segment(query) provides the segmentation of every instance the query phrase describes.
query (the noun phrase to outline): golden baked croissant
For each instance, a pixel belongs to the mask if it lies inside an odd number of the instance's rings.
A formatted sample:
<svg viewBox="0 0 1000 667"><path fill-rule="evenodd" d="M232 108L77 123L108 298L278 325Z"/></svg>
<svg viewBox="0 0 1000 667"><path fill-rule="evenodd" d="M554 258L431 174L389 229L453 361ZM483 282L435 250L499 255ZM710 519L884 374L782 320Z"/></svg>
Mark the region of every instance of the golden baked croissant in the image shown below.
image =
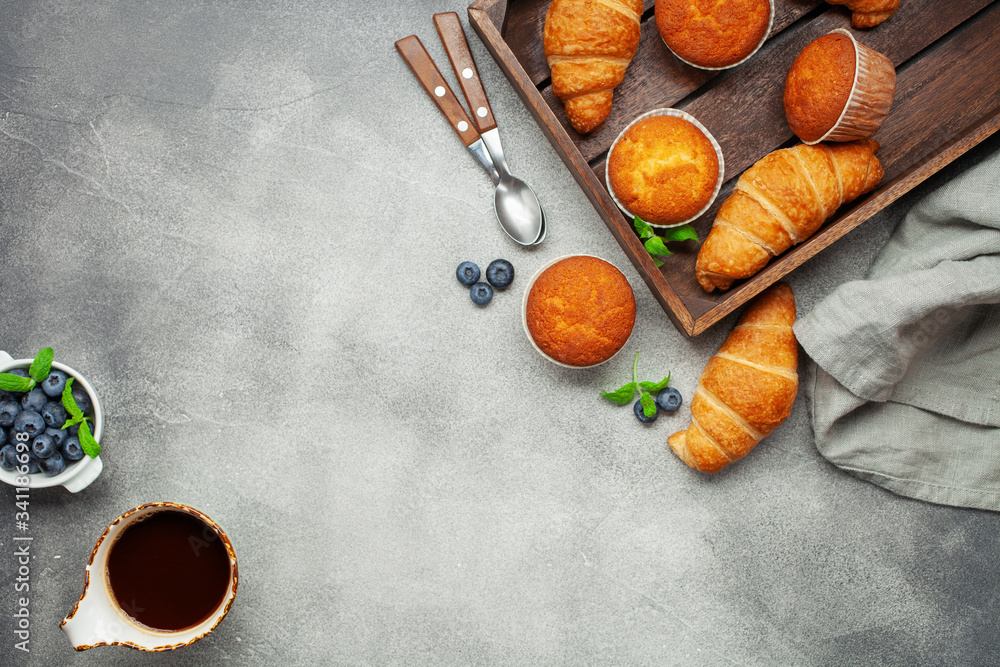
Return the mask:
<svg viewBox="0 0 1000 667"><path fill-rule="evenodd" d="M547 11L544 28L544 51L551 71L553 94L564 102L567 118L574 129L583 134L591 132L607 118L610 112L614 87L620 84L639 44L641 15L643 11L643 0L553 0Z"/></svg>
<svg viewBox="0 0 1000 667"><path fill-rule="evenodd" d="M787 283L776 283L757 297L704 369L691 403L692 420L688 429L671 435L667 440L671 450L690 467L703 472L714 473L745 456L789 416L797 393L798 385L797 367L798 345L792 330L795 319L795 298Z"/></svg>
<svg viewBox="0 0 1000 667"><path fill-rule="evenodd" d="M734 191L718 210L712 229L699 251L696 266L696 281L707 291L728 289L734 280L751 277L763 268L771 258L808 238L842 205L874 189L883 176L882 166L874 154L880 147L877 141L865 139L852 142L794 146L769 153L742 174L736 183Z"/></svg>
<svg viewBox="0 0 1000 667"><path fill-rule="evenodd" d="M856 28L868 28L876 26L891 17L899 7L899 0L827 0L831 4L847 5L845 6L852 11L852 26Z"/></svg>

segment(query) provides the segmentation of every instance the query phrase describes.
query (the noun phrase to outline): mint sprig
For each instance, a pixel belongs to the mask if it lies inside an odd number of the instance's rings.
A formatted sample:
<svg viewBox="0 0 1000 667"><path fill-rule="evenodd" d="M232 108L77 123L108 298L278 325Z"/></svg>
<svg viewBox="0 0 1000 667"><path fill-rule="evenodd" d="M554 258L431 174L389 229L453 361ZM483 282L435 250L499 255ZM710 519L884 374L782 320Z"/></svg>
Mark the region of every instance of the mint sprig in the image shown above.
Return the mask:
<svg viewBox="0 0 1000 667"><path fill-rule="evenodd" d="M101 447L92 434L88 420L73 398L72 393L72 385L75 378L68 378L62 396L62 403L70 417L62 427L64 430L76 424L80 424L77 436L84 453L94 459L101 453Z"/></svg>
<svg viewBox="0 0 1000 667"><path fill-rule="evenodd" d="M699 241L697 233L691 225L687 224L676 227L664 229L661 235L657 235L656 230L638 216L634 216L633 225L643 243L644 247L652 257L656 266L661 267L665 264L660 257L673 255L666 244L672 242L688 240Z"/></svg>
<svg viewBox="0 0 1000 667"><path fill-rule="evenodd" d="M46 347L39 351L34 358L28 371L30 377L26 378L10 373L0 373L0 390L11 392L29 392L35 388L36 384L44 381L50 373L54 356L52 347Z"/></svg>
<svg viewBox="0 0 1000 667"><path fill-rule="evenodd" d="M609 400L620 405L628 404L633 401L636 391L640 391L640 402L643 408L643 412L646 417L651 417L656 414L657 408L652 394L667 387L670 379L670 374L659 382L638 381L637 367L639 353L637 352L634 359L632 381L613 391L602 391L601 395Z"/></svg>

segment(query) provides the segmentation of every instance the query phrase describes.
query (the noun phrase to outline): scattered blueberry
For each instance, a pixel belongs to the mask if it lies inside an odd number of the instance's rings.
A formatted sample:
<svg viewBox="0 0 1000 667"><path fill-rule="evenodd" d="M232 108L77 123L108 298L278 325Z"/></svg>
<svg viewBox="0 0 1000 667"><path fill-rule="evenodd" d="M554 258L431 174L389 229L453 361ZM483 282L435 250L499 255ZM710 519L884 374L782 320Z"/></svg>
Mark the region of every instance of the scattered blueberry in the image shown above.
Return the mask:
<svg viewBox="0 0 1000 667"><path fill-rule="evenodd" d="M464 285L470 286L476 283L479 279L481 274L480 269L476 264L470 261L463 261L458 267L456 272L459 282Z"/></svg>
<svg viewBox="0 0 1000 667"><path fill-rule="evenodd" d="M67 422L67 414L65 409L61 402L53 401L49 401L43 407L40 412L47 426L51 428L60 428Z"/></svg>
<svg viewBox="0 0 1000 667"><path fill-rule="evenodd" d="M70 436L69 430L56 427L50 427L45 429L44 433L52 437L55 442L56 447L58 448L63 446Z"/></svg>
<svg viewBox="0 0 1000 667"><path fill-rule="evenodd" d="M642 407L641 401L636 401L634 405L634 412L637 418L640 422L647 423L651 423L655 421L658 415L655 411L652 417L646 417Z"/></svg>
<svg viewBox="0 0 1000 667"><path fill-rule="evenodd" d="M0 448L0 465L4 470L11 471L15 470L17 463L16 459L17 455L15 446L12 444L8 444Z"/></svg>
<svg viewBox="0 0 1000 667"><path fill-rule="evenodd" d="M486 305L493 299L493 289L489 284L481 282L477 282L470 288L470 296L473 302L479 305Z"/></svg>
<svg viewBox="0 0 1000 667"><path fill-rule="evenodd" d="M671 387L667 387L658 393L656 399L657 406L662 410L669 413L675 412L682 404L682 397L679 391Z"/></svg>
<svg viewBox="0 0 1000 667"><path fill-rule="evenodd" d="M46 427L45 421L38 412L31 410L24 410L17 415L15 419L13 428L15 433L25 433L32 438L43 433Z"/></svg>
<svg viewBox="0 0 1000 667"><path fill-rule="evenodd" d="M50 399L41 388L36 388L24 395L21 401L22 408L25 410L32 410L38 412L40 412L43 407Z"/></svg>
<svg viewBox="0 0 1000 667"><path fill-rule="evenodd" d="M73 386L72 391L72 397L81 411L85 413L89 413L92 411L93 407L90 397L85 390L80 387Z"/></svg>
<svg viewBox="0 0 1000 667"><path fill-rule="evenodd" d="M71 462L79 460L84 456L84 453L78 439L75 437L69 437L61 447L60 450L64 459Z"/></svg>
<svg viewBox="0 0 1000 667"><path fill-rule="evenodd" d="M31 450L38 458L43 459L48 458L57 452L54 439L50 436L43 433L34 438L31 445Z"/></svg>
<svg viewBox="0 0 1000 667"><path fill-rule="evenodd" d="M509 261L502 259L497 259L490 263L487 269L486 274L487 279L490 284L499 289L504 289L510 285L514 278L514 268Z"/></svg>
<svg viewBox="0 0 1000 667"><path fill-rule="evenodd" d="M38 465L42 472L47 476L55 476L62 472L66 469L66 462L58 452L52 455L52 456L38 460Z"/></svg>
<svg viewBox="0 0 1000 667"><path fill-rule="evenodd" d="M67 374L62 371L53 369L45 380L41 384L42 389L47 396L54 398L61 396L68 378Z"/></svg>
<svg viewBox="0 0 1000 667"><path fill-rule="evenodd" d="M17 415L21 410L20 404L14 401L5 401L0 404L0 427L6 428L13 425Z"/></svg>

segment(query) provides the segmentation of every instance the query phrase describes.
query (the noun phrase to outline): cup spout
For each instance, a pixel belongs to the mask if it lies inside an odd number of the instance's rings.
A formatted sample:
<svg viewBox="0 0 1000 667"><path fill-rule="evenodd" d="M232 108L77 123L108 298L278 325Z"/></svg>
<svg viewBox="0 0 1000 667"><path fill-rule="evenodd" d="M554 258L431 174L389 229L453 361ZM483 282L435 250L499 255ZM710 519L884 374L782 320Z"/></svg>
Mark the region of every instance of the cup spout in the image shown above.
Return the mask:
<svg viewBox="0 0 1000 667"><path fill-rule="evenodd" d="M73 646L75 650L80 651L99 646L123 642L123 635L126 631L125 626L108 607L105 600L95 600L93 595L89 591L84 593L73 612L61 622L62 629Z"/></svg>

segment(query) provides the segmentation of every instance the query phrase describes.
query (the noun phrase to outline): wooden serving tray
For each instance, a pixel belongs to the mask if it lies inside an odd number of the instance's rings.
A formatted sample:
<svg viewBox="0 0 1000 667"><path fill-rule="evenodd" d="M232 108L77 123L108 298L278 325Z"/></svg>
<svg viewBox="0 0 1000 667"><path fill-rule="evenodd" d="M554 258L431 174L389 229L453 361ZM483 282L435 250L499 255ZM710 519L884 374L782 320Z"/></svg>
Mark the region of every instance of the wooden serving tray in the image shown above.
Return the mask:
<svg viewBox="0 0 1000 667"><path fill-rule="evenodd" d="M612 111L606 122L590 135L580 135L567 124L562 103L553 96L541 38L549 0L477 0L468 9L471 24L674 324L689 337L699 334L1000 128L1000 0L904 0L894 16L873 30L850 29L850 12L843 7L807 0L775 0L775 22L766 44L746 64L718 73L685 66L667 50L656 29L652 0L645 0L640 46L622 84L616 89ZM862 43L888 56L898 69L894 107L875 139L883 145L878 155L886 174L876 191L840 209L812 238L773 260L763 271L723 292L705 293L693 279L698 245L692 242L671 245L675 252L660 269L644 249L629 220L618 209L605 188L604 165L607 149L626 124L643 112L664 106L682 109L698 118L718 140L724 152L726 179L715 205L693 225L704 241L720 204L728 197L739 174L770 151L798 143L785 120L782 99L785 75L800 50L813 39L837 28L848 28Z"/></svg>

